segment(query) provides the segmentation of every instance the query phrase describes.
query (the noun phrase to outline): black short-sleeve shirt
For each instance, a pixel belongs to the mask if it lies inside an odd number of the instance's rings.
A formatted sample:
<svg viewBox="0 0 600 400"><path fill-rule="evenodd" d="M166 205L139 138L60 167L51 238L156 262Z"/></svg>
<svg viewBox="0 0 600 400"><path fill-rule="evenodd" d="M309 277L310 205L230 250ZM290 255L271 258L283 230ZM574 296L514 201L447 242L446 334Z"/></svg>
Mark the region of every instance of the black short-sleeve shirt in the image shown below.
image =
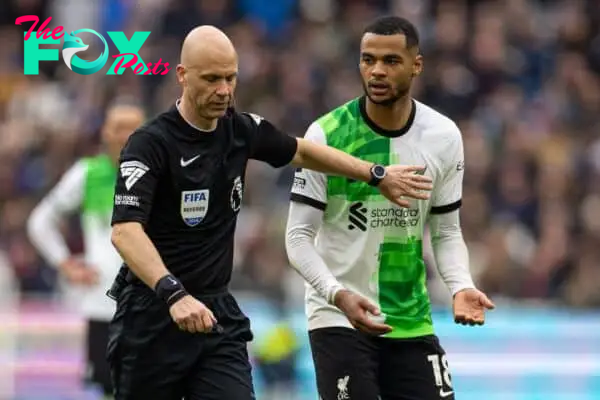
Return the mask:
<svg viewBox="0 0 600 400"><path fill-rule="evenodd" d="M132 221L140 222L170 271L181 280L190 293L223 288L228 285L232 273L234 237L237 216L242 204L246 166L249 159L264 161L277 168L291 162L297 150L297 140L281 132L265 119L253 114L239 113L232 109L219 121L216 130L209 132L199 131L184 120L174 105L170 110L157 116L133 133L121 152L112 221L113 224Z"/></svg>

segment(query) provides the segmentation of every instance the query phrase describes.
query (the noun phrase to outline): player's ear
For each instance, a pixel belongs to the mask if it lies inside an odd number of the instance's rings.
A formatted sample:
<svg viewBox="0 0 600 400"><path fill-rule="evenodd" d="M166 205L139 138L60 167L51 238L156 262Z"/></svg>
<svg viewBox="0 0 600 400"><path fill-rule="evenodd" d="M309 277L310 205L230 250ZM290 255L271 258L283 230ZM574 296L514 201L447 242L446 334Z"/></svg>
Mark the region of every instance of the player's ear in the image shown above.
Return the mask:
<svg viewBox="0 0 600 400"><path fill-rule="evenodd" d="M423 59L422 55L418 54L417 54L414 59L413 66L412 76L415 77L419 76L423 71Z"/></svg>
<svg viewBox="0 0 600 400"><path fill-rule="evenodd" d="M187 86L187 80L186 73L187 71L185 66L181 64L176 65L176 71L177 81L180 86L185 87Z"/></svg>

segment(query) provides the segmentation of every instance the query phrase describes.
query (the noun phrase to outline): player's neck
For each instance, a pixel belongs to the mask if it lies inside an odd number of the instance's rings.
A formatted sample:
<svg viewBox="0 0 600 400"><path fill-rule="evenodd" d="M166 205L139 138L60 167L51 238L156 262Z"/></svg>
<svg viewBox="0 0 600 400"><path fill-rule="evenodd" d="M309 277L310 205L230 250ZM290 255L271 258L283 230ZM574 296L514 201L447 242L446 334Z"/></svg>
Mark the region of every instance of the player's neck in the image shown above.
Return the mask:
<svg viewBox="0 0 600 400"><path fill-rule="evenodd" d="M403 129L407 124L412 112L412 99L410 95L406 95L391 105L381 105L373 103L367 96L366 101L365 108L368 118L380 128L391 131L395 131Z"/></svg>
<svg viewBox="0 0 600 400"><path fill-rule="evenodd" d="M217 119L207 119L202 117L198 115L193 105L185 100L185 96L183 96L180 101L178 107L180 113L184 120L193 127L200 131L207 132L213 131L217 127L218 121Z"/></svg>

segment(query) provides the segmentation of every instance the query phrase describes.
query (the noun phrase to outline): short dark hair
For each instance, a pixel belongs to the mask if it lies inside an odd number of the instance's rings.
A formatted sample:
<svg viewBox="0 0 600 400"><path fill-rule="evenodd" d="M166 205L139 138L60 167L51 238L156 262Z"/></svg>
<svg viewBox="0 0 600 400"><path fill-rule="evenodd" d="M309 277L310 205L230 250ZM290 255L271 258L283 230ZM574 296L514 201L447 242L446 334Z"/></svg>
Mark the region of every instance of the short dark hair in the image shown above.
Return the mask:
<svg viewBox="0 0 600 400"><path fill-rule="evenodd" d="M419 45L419 35L417 30L413 24L409 21L407 19L395 16L385 16L377 19L368 25L364 30L363 34L370 33L378 35L391 35L400 34L406 36L406 47L409 49Z"/></svg>

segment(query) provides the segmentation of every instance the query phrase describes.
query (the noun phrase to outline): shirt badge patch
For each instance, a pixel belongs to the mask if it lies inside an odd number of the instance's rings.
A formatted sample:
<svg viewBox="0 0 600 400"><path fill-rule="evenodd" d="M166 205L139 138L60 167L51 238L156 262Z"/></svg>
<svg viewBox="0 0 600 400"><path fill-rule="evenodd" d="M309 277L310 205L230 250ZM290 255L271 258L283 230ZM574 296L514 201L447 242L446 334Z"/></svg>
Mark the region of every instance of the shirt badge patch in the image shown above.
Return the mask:
<svg viewBox="0 0 600 400"><path fill-rule="evenodd" d="M183 220L188 226L193 227L202 222L207 214L209 202L209 189L201 189L203 190L187 191L183 191L181 195L181 204L180 213Z"/></svg>

